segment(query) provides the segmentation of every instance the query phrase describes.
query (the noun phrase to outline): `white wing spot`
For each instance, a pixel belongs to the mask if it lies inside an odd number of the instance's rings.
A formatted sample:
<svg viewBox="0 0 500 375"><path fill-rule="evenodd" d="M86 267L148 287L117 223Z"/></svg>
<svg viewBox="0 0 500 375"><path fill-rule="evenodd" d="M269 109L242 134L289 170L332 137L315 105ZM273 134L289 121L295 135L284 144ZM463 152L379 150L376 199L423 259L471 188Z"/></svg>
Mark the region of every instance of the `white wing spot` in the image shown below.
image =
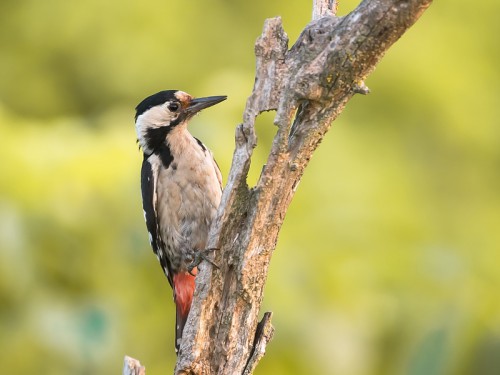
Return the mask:
<svg viewBox="0 0 500 375"><path fill-rule="evenodd" d="M152 234L149 232L148 231L149 239L150 244L152 244L153 240Z"/></svg>

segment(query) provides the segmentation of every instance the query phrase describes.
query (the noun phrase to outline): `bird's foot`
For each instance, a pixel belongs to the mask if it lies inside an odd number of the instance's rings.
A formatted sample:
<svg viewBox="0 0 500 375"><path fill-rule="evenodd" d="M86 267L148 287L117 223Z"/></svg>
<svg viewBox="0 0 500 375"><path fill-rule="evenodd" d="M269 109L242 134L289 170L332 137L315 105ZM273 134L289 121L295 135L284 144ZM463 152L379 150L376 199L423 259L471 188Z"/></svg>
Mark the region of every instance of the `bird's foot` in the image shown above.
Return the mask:
<svg viewBox="0 0 500 375"><path fill-rule="evenodd" d="M196 276L193 272L194 268L196 268L202 261L206 261L213 265L214 267L219 268L219 267L211 258L210 260L209 254L215 250L220 250L217 248L209 248L207 249L193 252L193 258L192 262L188 265L188 271L192 276Z"/></svg>

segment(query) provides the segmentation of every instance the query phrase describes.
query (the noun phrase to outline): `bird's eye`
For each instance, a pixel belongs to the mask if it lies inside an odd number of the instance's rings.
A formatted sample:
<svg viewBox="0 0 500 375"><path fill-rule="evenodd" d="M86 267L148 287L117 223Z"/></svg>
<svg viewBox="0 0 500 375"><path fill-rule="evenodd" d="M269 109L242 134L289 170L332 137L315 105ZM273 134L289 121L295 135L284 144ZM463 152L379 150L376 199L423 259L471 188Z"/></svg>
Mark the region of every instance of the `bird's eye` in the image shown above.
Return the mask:
<svg viewBox="0 0 500 375"><path fill-rule="evenodd" d="M174 112L178 111L179 107L179 104L175 102L173 102L168 105L168 109L172 112Z"/></svg>

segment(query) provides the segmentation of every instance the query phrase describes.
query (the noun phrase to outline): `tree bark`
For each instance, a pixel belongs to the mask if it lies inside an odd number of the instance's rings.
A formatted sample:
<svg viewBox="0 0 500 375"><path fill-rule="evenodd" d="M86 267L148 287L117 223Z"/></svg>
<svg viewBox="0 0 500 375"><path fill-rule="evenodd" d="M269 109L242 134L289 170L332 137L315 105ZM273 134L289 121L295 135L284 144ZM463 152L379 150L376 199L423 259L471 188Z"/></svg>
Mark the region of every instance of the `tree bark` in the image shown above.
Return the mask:
<svg viewBox="0 0 500 375"><path fill-rule="evenodd" d="M145 375L145 367L142 366L139 361L135 359L125 355L124 364L122 375Z"/></svg>
<svg viewBox="0 0 500 375"><path fill-rule="evenodd" d="M175 370L175 374L251 374L265 351L266 345L272 337L271 314L267 312L259 324L258 317L270 260L288 207L309 160L333 121L341 112L350 98L357 93L369 93L363 81L373 70L386 51L414 23L433 0L365 0L352 12L344 17L336 17L336 0L314 0L313 21L307 25L294 45L288 50L288 39L279 17L266 20L262 34L255 43L256 77L253 91L247 102L242 124L236 127L236 144L232 164L216 219L211 228L208 247L219 249L215 254L215 267L205 261L200 267L193 303L184 332ZM254 127L255 119L262 111L276 110L275 123L277 130L267 162L256 185L249 188L246 180L252 153L257 141Z"/></svg>

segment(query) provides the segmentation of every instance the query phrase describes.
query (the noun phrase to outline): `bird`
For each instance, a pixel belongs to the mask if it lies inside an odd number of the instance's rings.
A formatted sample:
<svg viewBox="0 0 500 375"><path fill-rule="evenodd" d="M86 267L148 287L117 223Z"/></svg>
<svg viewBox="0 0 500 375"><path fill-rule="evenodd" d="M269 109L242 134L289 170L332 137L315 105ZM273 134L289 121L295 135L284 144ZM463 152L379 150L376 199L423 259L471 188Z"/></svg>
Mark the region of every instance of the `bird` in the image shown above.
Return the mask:
<svg viewBox="0 0 500 375"><path fill-rule="evenodd" d="M175 349L178 354L183 331L191 306L199 264L203 259L209 260L207 255L212 249L206 249L209 230L220 203L222 192L222 178L220 170L211 151L188 131L188 122L200 111L226 100L228 96L213 96L196 98L181 90L164 90L145 98L136 106L135 127L139 146L143 153L143 160L141 170L141 187L144 216L151 246L173 290L173 297L176 307L175 340Z"/></svg>

